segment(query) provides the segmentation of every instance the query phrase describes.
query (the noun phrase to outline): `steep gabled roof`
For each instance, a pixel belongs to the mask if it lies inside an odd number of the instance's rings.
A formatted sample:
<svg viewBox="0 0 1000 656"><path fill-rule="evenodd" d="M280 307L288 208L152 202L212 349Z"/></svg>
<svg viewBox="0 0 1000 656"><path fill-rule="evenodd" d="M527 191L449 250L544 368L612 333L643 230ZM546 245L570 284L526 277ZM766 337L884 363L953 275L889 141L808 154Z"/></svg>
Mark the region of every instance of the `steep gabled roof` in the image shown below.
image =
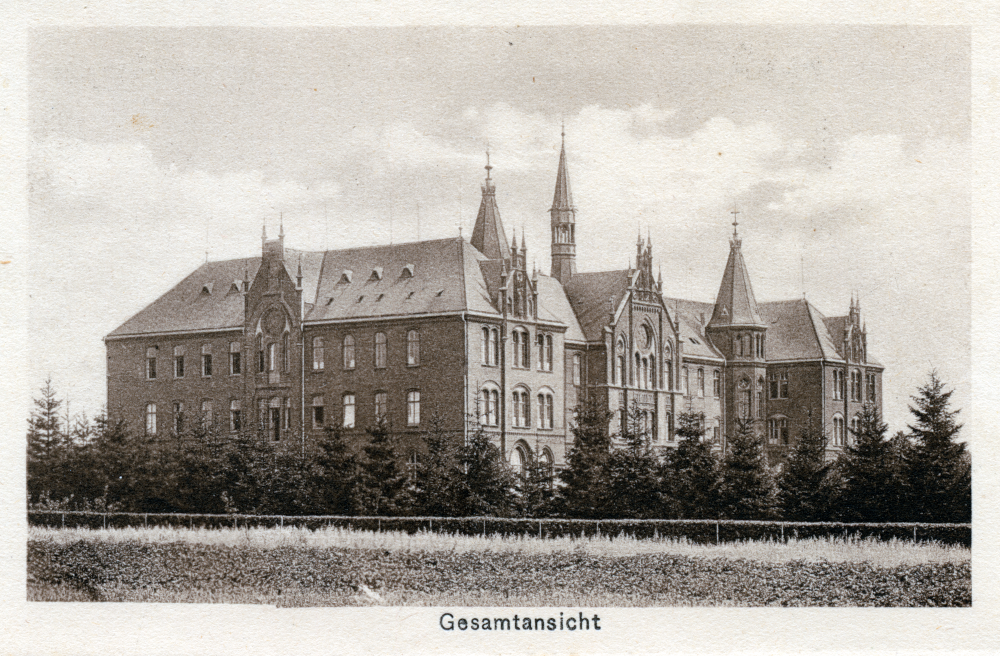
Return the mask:
<svg viewBox="0 0 1000 656"><path fill-rule="evenodd" d="M734 234L728 259L712 316L709 323L714 326L741 325L764 325L755 300L745 262L741 252L741 240Z"/></svg>
<svg viewBox="0 0 1000 656"><path fill-rule="evenodd" d="M824 316L813 306L804 299L770 302L761 304L760 311L767 325L766 346L768 360L831 359L841 358L828 332Z"/></svg>
<svg viewBox="0 0 1000 656"><path fill-rule="evenodd" d="M448 239L349 249L326 252L316 295L315 305L306 318L306 322L327 320L432 313L457 312L468 310L495 313L479 265L482 255L461 239Z"/></svg>
<svg viewBox="0 0 1000 656"><path fill-rule="evenodd" d="M575 273L565 287L565 292L587 340L593 342L603 342L603 329L608 324L612 305L616 308L628 290L631 272L627 270Z"/></svg>
<svg viewBox="0 0 1000 656"><path fill-rule="evenodd" d="M537 296L538 316L539 320L553 321L565 324L567 328L565 335L566 340L578 342L585 342L585 336L564 289L557 279L548 276L539 274L537 280L538 298Z"/></svg>
<svg viewBox="0 0 1000 656"><path fill-rule="evenodd" d="M244 302L242 293L229 293L235 281L242 281L247 274L249 281L255 277L261 261L258 257L204 263L174 287L112 331L108 337L138 334L205 330L242 327L244 322Z"/></svg>
<svg viewBox="0 0 1000 656"><path fill-rule="evenodd" d="M671 314L677 317L680 330L680 338L683 344L683 352L685 356L719 359L723 358L722 354L717 350L705 334L705 322L713 310L714 304L682 299L664 297L663 301Z"/></svg>

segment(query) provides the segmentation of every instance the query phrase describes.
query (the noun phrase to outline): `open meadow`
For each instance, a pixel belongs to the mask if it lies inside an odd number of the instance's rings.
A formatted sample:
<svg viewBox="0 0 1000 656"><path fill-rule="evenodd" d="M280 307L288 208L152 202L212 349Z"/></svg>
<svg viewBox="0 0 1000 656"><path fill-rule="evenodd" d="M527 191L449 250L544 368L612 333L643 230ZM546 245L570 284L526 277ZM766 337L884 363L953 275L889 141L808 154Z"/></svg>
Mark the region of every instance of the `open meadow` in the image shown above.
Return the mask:
<svg viewBox="0 0 1000 656"><path fill-rule="evenodd" d="M636 539L628 537L547 538L360 531L332 528L313 531L299 528L201 529L166 528L60 529L33 527L28 530L28 601L79 601L264 603L282 606L330 605L603 606L709 605L716 606L971 606L971 558L969 548L942 544L832 538L702 545L675 539Z"/></svg>

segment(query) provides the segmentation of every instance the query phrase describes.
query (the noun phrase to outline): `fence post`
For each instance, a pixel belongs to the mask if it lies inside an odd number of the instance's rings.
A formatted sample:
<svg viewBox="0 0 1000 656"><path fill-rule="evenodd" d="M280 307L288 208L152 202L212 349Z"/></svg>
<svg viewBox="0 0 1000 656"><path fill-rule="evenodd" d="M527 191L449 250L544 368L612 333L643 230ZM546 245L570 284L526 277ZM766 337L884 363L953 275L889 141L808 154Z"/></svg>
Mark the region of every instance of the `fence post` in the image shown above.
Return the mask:
<svg viewBox="0 0 1000 656"><path fill-rule="evenodd" d="M543 521L539 520L539 537L541 540L542 536L542 522Z"/></svg>
<svg viewBox="0 0 1000 656"><path fill-rule="evenodd" d="M719 544L720 535L719 528L719 523L720 522L716 521L716 544Z"/></svg>
<svg viewBox="0 0 1000 656"><path fill-rule="evenodd" d="M279 519L280 524L280 528L283 528L283 517L282 515Z"/></svg>
<svg viewBox="0 0 1000 656"><path fill-rule="evenodd" d="M148 515L146 514L144 514L144 528L147 528L147 519Z"/></svg>
<svg viewBox="0 0 1000 656"><path fill-rule="evenodd" d="M913 530L913 540L915 544L917 540L917 529L916 525L914 525Z"/></svg>
<svg viewBox="0 0 1000 656"><path fill-rule="evenodd" d="M784 528L784 524L782 522L781 527L781 539L784 544L785 541Z"/></svg>
<svg viewBox="0 0 1000 656"><path fill-rule="evenodd" d="M486 535L486 521L484 518L483 523L483 536L485 539Z"/></svg>
<svg viewBox="0 0 1000 656"><path fill-rule="evenodd" d="M64 512L61 516L62 520L62 527L64 530L65 526L65 514Z"/></svg>
<svg viewBox="0 0 1000 656"><path fill-rule="evenodd" d="M381 532L381 520L380 518L376 521L378 521L377 528L377 532Z"/></svg>
<svg viewBox="0 0 1000 656"><path fill-rule="evenodd" d="M108 514L106 513L101 513L101 528L107 529L108 527Z"/></svg>

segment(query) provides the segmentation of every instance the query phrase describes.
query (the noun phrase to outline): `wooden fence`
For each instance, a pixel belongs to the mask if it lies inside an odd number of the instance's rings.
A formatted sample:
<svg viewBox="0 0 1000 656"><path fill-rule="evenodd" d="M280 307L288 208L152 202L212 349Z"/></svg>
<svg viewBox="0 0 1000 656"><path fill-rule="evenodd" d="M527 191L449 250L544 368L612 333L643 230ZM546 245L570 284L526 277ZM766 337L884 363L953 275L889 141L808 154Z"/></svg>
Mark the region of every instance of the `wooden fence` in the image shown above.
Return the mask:
<svg viewBox="0 0 1000 656"><path fill-rule="evenodd" d="M750 540L784 541L793 538L838 537L911 540L915 542L928 541L971 546L972 524L792 522L719 520L607 520L499 518L495 517L461 517L283 516L277 515L149 513L29 510L28 525L70 528L178 527L197 528L303 527L313 530L328 527L374 531L403 531L411 534L421 530L466 535L517 535L543 537L629 536L640 539L659 537L686 538L697 543L717 543Z"/></svg>

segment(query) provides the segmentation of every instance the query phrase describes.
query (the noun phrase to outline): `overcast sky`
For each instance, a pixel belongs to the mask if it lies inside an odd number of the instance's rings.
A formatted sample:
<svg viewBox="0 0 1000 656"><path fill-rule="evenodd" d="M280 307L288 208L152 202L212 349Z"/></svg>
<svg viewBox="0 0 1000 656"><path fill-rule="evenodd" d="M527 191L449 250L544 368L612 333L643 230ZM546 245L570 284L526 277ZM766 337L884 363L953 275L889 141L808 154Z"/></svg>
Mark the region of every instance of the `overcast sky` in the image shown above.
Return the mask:
<svg viewBox="0 0 1000 656"><path fill-rule="evenodd" d="M655 266L662 268L667 295L714 301L726 259L733 207L738 208L744 252L758 301L807 297L827 316L845 314L852 291L860 295L872 355L885 365L885 415L892 431L906 428L908 398L934 368L955 391L954 405L968 408L970 397L970 43L965 28L834 27L752 27L365 29L131 29L34 32L30 47L31 119L30 197L32 366L36 388L49 375L74 409L93 413L106 402L104 336L205 261L259 255L261 222L273 233L283 213L287 246L313 250L471 234L488 143L504 226L528 235L528 259L548 272L548 216L563 120L577 217L578 267L582 271L628 267L638 229L652 236Z"/></svg>

